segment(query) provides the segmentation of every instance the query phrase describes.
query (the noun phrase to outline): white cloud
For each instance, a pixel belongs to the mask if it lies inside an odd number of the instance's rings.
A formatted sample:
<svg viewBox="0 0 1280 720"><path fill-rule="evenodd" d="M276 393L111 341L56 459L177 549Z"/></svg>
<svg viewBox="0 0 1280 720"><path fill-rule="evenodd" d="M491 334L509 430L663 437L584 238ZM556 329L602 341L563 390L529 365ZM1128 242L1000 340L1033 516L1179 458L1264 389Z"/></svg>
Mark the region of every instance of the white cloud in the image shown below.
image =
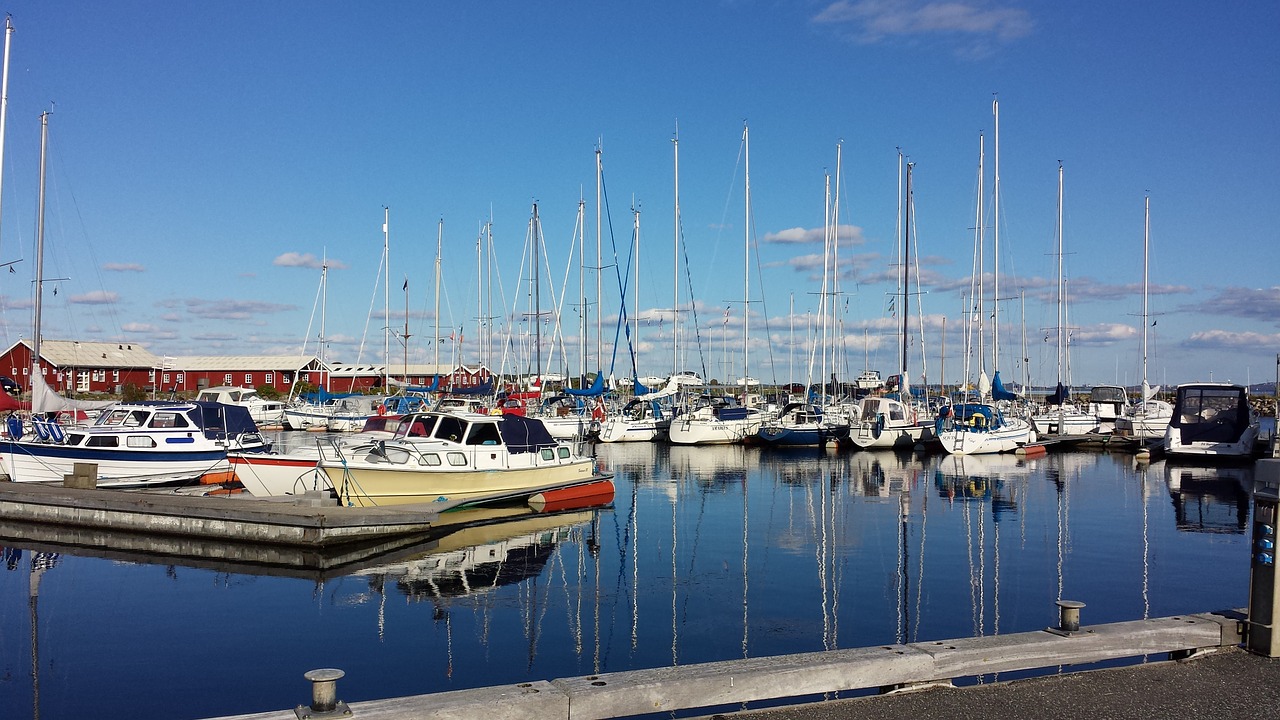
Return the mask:
<svg viewBox="0 0 1280 720"><path fill-rule="evenodd" d="M1000 0L923 1L919 0L839 0L828 5L813 18L812 22L847 31L854 41L869 44L901 38L908 39L922 36L947 37L971 43L960 51L964 54L981 55L990 51L989 44L1005 43L1030 35L1035 25L1026 9L999 5Z"/></svg>
<svg viewBox="0 0 1280 720"><path fill-rule="evenodd" d="M1236 332L1221 330L1212 330L1194 333L1182 343L1184 347L1217 350L1240 350L1255 351L1262 347L1273 347L1280 344L1280 334L1268 334L1253 332Z"/></svg>
<svg viewBox="0 0 1280 720"><path fill-rule="evenodd" d="M346 269L346 264L341 261L333 259L322 260L310 253L286 252L276 257L272 262L273 266L286 267L298 267L318 269L327 264L330 269Z"/></svg>
<svg viewBox="0 0 1280 720"><path fill-rule="evenodd" d="M118 302L119 298L117 293L106 291L95 291L84 294L69 297L69 302L75 304L92 304L96 305L111 304Z"/></svg>

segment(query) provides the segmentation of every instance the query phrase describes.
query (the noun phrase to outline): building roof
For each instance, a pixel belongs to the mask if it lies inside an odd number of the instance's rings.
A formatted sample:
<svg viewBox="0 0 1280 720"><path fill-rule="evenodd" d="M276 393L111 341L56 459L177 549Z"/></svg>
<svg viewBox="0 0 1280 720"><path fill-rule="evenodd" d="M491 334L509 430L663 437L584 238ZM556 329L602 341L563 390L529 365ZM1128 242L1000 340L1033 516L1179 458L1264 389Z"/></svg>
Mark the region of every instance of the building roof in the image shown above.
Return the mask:
<svg viewBox="0 0 1280 720"><path fill-rule="evenodd" d="M282 355L271 356L263 355L238 355L236 356L182 356L169 359L169 369L192 372L211 371L229 371L294 372L302 370L321 370L320 360L314 356Z"/></svg>
<svg viewBox="0 0 1280 720"><path fill-rule="evenodd" d="M155 368L160 366L162 360L140 344L134 343L52 340L42 339L40 349L42 358L51 365L60 368ZM32 341L24 338L13 346L23 345L31 349Z"/></svg>

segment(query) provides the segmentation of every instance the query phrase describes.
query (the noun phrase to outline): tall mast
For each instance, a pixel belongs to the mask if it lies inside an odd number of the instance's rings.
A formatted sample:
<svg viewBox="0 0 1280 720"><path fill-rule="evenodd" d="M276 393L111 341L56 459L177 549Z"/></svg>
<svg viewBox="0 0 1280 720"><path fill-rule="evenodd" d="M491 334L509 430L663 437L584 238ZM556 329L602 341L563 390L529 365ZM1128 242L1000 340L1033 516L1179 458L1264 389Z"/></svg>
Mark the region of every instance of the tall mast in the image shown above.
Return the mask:
<svg viewBox="0 0 1280 720"><path fill-rule="evenodd" d="M673 256L673 264L672 349L672 374L678 373L680 368L679 301L679 269L681 221L680 216L679 162L678 122L672 139L674 158L674 179Z"/></svg>
<svg viewBox="0 0 1280 720"><path fill-rule="evenodd" d="M1000 244L999 240L1001 219L1000 214L1000 188L999 127L998 98L993 101L994 129L994 174L993 197L993 230L994 253L993 276L993 371L999 373L999 303L1000 299L999 282Z"/></svg>
<svg viewBox="0 0 1280 720"><path fill-rule="evenodd" d="M389 246L389 208L384 205L384 221L383 225L384 245L383 259L385 272L384 293L384 378L383 389L385 393L389 387L389 339L390 335L389 314L389 256L388 252Z"/></svg>
<svg viewBox="0 0 1280 720"><path fill-rule="evenodd" d="M40 363L44 257L45 209L45 187L48 119L50 112L46 111L41 114L41 129L37 229L36 270L36 281L33 317L34 327L32 349L32 361L33 365L32 388L34 402L34 388L41 371Z"/></svg>
<svg viewBox="0 0 1280 720"><path fill-rule="evenodd" d="M440 319L440 296L443 219L438 220L438 230L437 249L434 267L434 305L435 325L433 345L434 346L433 373L439 373Z"/></svg>
<svg viewBox="0 0 1280 720"><path fill-rule="evenodd" d="M535 328L535 365L537 377L541 382L541 322L540 299L540 244L538 206L534 202L531 221L531 230L533 262L534 294L534 311L533 316Z"/></svg>
<svg viewBox="0 0 1280 720"><path fill-rule="evenodd" d="M906 162L905 206L904 211L905 224L903 230L902 255L903 266L901 282L902 286L902 339L901 344L900 385L899 389L903 402L907 402L907 374L909 335L909 302L910 292L909 279L910 257L910 239L913 209L913 190L912 179L914 162Z"/></svg>
<svg viewBox="0 0 1280 720"><path fill-rule="evenodd" d="M1065 310L1065 295L1063 259L1063 190L1064 176L1063 165L1060 160L1059 164L1058 177L1057 258L1057 297L1058 301L1057 314L1057 347L1058 351L1057 366L1057 380L1060 385L1063 379L1063 370Z"/></svg>
<svg viewBox="0 0 1280 720"><path fill-rule="evenodd" d="M13 26L11 18L6 18L2 78L0 82L0 190L2 190L3 166L4 151L6 132L10 54L11 38L15 30ZM2 192L0 192L0 200L2 200Z"/></svg>
<svg viewBox="0 0 1280 720"><path fill-rule="evenodd" d="M597 364L603 366L602 293L602 208L603 186L602 153L599 144L596 150L597 180L597 218L596 239L596 292L595 296L596 306L597 343L596 347L597 355ZM584 355L582 373L582 387L586 387L586 375L588 371L588 362Z"/></svg>
<svg viewBox="0 0 1280 720"><path fill-rule="evenodd" d="M1143 331L1142 340L1142 402L1146 403L1149 386L1147 372L1148 350L1148 294L1149 230L1149 195L1144 198L1144 236L1143 259L1143 293L1142 316Z"/></svg>
<svg viewBox="0 0 1280 720"><path fill-rule="evenodd" d="M749 277L751 241L751 205L749 159L749 127L744 123L743 137L744 155L744 182L745 194L744 211L745 215L744 226L744 241L745 245L744 262L744 324L743 365L744 405L748 404L749 352L749 342L750 288Z"/></svg>

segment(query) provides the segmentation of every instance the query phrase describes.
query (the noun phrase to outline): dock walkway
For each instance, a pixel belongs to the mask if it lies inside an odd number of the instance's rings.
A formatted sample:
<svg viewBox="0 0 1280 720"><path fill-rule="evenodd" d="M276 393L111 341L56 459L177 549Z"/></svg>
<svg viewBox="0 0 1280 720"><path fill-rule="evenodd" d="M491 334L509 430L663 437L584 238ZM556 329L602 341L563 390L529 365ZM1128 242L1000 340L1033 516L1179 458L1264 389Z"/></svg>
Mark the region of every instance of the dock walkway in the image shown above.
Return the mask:
<svg viewBox="0 0 1280 720"><path fill-rule="evenodd" d="M612 673L406 697L338 704L357 718L396 720L421 717L451 718L600 720L674 713L746 720L833 720L847 718L1032 718L1046 720L1052 718L1265 717L1280 707L1280 661L1252 655L1238 648L1243 615L1230 611L1032 632L766 657ZM1034 672L1051 673L1121 660L1140 663L1123 668L1080 672L1004 682ZM304 704L298 716L291 710L237 716L239 720L283 720L308 714ZM346 678L341 689L328 682L326 703L350 693L357 678ZM950 683L966 680L977 685L955 689ZM767 710L745 710L747 704L775 706ZM336 678L341 672L316 671Z"/></svg>

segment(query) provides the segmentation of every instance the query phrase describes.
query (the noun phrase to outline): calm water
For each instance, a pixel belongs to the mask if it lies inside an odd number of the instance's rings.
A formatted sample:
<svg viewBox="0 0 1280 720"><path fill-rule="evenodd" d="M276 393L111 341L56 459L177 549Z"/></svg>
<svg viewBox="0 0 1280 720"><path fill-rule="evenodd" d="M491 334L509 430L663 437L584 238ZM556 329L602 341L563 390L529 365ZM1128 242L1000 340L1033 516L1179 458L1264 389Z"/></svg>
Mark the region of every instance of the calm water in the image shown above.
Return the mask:
<svg viewBox="0 0 1280 720"><path fill-rule="evenodd" d="M473 528L439 540L432 551L404 551L364 563L348 574L299 570L286 577L226 564L192 562L8 540L0 579L0 717L54 720L85 717L191 718L289 708L310 699L304 671L329 666L345 669L338 697L352 701L604 672L885 643L1026 631L1057 624L1056 598L1085 601L1085 625L1237 607L1247 604L1250 469L1204 470L1136 465L1130 456L1078 453L1022 461L1012 456L960 458L643 445L601 446L600 462L617 476L614 508Z"/></svg>

